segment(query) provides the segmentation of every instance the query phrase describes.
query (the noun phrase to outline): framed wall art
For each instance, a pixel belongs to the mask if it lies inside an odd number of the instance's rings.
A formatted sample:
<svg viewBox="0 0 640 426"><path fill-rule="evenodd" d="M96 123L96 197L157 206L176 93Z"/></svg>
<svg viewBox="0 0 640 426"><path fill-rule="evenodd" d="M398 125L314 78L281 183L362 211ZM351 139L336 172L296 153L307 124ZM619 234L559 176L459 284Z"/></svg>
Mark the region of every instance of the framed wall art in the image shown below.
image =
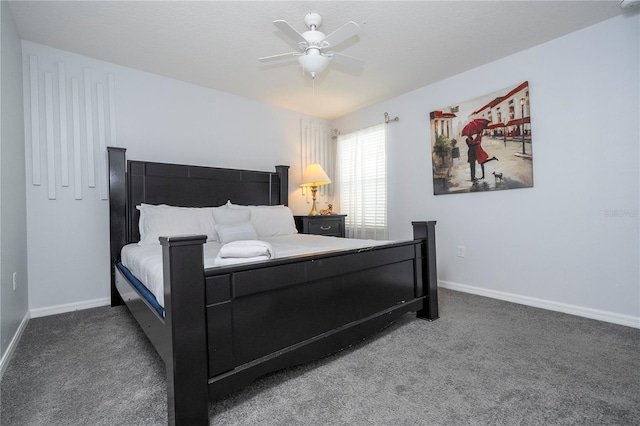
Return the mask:
<svg viewBox="0 0 640 426"><path fill-rule="evenodd" d="M526 81L520 84L431 112L430 117L432 163L434 195L488 191L533 187L533 159L529 85Z"/></svg>

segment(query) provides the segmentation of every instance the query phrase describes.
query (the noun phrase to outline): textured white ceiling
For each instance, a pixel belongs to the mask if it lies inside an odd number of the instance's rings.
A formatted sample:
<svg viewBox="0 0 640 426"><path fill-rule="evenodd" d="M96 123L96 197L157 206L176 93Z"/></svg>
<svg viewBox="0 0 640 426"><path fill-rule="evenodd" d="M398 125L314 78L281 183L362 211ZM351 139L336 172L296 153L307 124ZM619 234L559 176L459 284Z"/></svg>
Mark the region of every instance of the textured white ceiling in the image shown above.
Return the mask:
<svg viewBox="0 0 640 426"><path fill-rule="evenodd" d="M603 1L249 1L10 1L10 7L22 39L238 95L310 115L331 119L479 66L623 13L618 0ZM295 58L264 64L256 58L293 51L297 48L272 25L272 21L283 18L300 32L306 31L302 18L309 12L318 12L323 18L322 31L327 35L351 19L361 26L361 34L335 47L335 51L366 60L364 68L356 72L333 64L313 81L303 74Z"/></svg>

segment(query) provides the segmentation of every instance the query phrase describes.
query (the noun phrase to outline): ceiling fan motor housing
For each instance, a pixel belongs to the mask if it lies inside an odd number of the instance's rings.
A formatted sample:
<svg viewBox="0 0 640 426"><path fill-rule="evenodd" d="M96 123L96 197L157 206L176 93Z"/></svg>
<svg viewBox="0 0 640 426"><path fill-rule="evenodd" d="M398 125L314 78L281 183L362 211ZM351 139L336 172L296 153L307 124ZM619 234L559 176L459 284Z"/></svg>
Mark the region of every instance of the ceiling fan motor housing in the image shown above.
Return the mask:
<svg viewBox="0 0 640 426"><path fill-rule="evenodd" d="M322 18L319 14L315 13L307 13L305 16L304 21L306 26L311 30L316 29L321 26L322 22Z"/></svg>
<svg viewBox="0 0 640 426"><path fill-rule="evenodd" d="M325 47L326 46L322 46L322 41L323 42L325 38L325 34L319 31L313 30L309 30L311 31L307 31L302 34L303 38L306 40L308 45L311 46Z"/></svg>

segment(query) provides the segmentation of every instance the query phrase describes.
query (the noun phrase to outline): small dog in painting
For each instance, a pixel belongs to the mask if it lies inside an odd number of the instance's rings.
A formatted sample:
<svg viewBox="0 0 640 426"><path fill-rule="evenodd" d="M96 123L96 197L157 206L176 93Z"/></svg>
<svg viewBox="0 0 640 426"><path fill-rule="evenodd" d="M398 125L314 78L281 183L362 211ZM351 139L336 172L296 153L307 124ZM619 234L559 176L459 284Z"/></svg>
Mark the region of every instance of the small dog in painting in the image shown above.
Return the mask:
<svg viewBox="0 0 640 426"><path fill-rule="evenodd" d="M494 175L495 180L496 184L498 182L502 182L503 180L503 173L496 173L495 171L491 173Z"/></svg>

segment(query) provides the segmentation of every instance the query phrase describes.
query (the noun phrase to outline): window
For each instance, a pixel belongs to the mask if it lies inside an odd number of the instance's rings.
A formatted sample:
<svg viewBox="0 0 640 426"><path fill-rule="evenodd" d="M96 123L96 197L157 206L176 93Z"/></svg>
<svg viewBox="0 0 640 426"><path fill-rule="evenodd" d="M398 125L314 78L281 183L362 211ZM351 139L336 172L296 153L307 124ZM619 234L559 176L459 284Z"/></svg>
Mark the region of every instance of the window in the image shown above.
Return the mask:
<svg viewBox="0 0 640 426"><path fill-rule="evenodd" d="M366 239L388 239L387 226L386 167L386 144L385 125L381 124L352 133L339 136L337 149L338 171L338 177L341 212L347 215L345 223L347 237Z"/></svg>

